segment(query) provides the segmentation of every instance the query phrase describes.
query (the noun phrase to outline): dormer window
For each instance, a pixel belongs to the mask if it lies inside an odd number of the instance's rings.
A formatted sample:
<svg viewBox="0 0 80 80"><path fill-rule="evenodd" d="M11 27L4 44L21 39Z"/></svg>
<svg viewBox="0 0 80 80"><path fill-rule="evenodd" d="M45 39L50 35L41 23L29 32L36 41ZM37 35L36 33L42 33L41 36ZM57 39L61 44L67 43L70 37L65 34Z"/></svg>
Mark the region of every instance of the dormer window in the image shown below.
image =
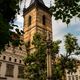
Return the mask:
<svg viewBox="0 0 80 80"><path fill-rule="evenodd" d="M29 16L28 21L28 26L32 25L31 24L31 18L33 17Z"/></svg>
<svg viewBox="0 0 80 80"><path fill-rule="evenodd" d="M42 17L42 24L45 25L46 23L46 19L44 14Z"/></svg>

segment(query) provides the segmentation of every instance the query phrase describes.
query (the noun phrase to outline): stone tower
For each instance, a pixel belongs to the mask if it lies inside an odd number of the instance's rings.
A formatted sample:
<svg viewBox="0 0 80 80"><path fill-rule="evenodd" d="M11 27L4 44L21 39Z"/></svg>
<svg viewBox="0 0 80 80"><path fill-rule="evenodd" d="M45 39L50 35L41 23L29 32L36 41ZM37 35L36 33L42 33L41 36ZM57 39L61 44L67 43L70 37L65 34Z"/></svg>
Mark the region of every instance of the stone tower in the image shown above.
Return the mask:
<svg viewBox="0 0 80 80"><path fill-rule="evenodd" d="M52 37L52 18L51 20L52 16L50 12L48 7L46 6L45 5L43 1L44 0L31 0L29 7L26 9L25 8L23 13L24 21L24 40L25 42L29 41L29 43L31 43L34 35L34 33L39 32L43 34L47 34L46 33L50 36Z"/></svg>

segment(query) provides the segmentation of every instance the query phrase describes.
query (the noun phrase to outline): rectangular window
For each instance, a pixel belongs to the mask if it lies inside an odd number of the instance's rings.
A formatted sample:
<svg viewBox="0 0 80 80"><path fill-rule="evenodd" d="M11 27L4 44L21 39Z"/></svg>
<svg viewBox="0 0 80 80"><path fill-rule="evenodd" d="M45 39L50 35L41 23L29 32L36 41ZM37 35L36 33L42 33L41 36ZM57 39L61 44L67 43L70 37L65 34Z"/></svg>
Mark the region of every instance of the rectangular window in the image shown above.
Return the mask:
<svg viewBox="0 0 80 80"><path fill-rule="evenodd" d="M13 77L14 65L10 64L7 64L6 67L6 75L4 76Z"/></svg>
<svg viewBox="0 0 80 80"><path fill-rule="evenodd" d="M24 78L24 67L22 66L18 66L18 78Z"/></svg>
<svg viewBox="0 0 80 80"><path fill-rule="evenodd" d="M68 80L71 80L71 76L68 76Z"/></svg>
<svg viewBox="0 0 80 80"><path fill-rule="evenodd" d="M75 76L76 80L78 80L78 75Z"/></svg>

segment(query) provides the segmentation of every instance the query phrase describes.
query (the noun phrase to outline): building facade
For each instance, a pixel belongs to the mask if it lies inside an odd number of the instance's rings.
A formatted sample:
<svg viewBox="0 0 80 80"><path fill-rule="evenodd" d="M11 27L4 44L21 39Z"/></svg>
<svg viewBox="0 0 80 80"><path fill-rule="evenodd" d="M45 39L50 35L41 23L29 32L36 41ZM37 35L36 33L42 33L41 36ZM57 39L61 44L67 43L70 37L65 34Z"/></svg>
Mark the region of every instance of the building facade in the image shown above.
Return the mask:
<svg viewBox="0 0 80 80"><path fill-rule="evenodd" d="M67 73L67 69L66 72L66 80L80 80L80 64L79 62L76 72L71 73Z"/></svg>
<svg viewBox="0 0 80 80"><path fill-rule="evenodd" d="M0 55L0 80L23 80L23 76L24 64L22 58L23 60L23 58L26 54L26 52L24 48L22 49L24 50L20 50L17 46L17 49L16 47L14 51L12 47L9 47L5 50L7 51L5 51L1 54Z"/></svg>

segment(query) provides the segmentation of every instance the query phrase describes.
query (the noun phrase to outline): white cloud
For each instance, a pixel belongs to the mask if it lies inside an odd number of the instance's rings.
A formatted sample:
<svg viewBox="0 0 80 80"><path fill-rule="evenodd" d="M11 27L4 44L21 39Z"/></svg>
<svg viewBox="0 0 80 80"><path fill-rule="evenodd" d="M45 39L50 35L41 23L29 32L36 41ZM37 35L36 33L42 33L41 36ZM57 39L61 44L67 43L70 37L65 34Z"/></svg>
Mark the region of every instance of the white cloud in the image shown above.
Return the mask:
<svg viewBox="0 0 80 80"><path fill-rule="evenodd" d="M23 16L19 15L17 15L16 19L14 23L16 24L14 25L18 25L20 29L23 29L23 19L24 21Z"/></svg>

